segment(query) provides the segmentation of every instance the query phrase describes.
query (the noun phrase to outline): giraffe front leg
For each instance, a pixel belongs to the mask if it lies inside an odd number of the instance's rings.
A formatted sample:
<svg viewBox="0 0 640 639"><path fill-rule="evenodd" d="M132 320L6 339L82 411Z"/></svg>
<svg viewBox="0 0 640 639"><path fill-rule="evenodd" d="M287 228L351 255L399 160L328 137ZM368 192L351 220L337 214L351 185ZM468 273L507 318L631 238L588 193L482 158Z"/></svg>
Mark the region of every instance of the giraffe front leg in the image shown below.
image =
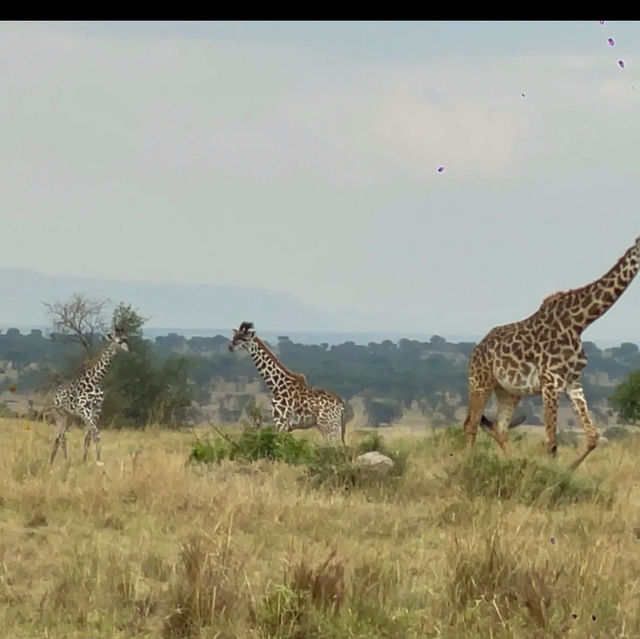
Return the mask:
<svg viewBox="0 0 640 639"><path fill-rule="evenodd" d="M66 461L67 457L66 437L67 423L67 416L56 413L55 418L57 430L56 436L54 440L53 447L50 456L50 464L52 464L56 456L59 445L62 445L63 454Z"/></svg>
<svg viewBox="0 0 640 639"><path fill-rule="evenodd" d="M558 391L555 384L551 383L543 384L541 392L543 407L543 417L545 430L547 441L547 451L550 456L555 457L557 453L557 419L558 397Z"/></svg>
<svg viewBox="0 0 640 639"><path fill-rule="evenodd" d="M580 421L584 431L586 450L568 467L574 471L597 445L599 438L599 434L592 420L590 415L582 386L578 383L572 383L567 390L567 394L572 404L574 412Z"/></svg>
<svg viewBox="0 0 640 639"><path fill-rule="evenodd" d="M324 439L332 444L339 444L341 441L344 446L343 408L336 409L330 408L320 412L315 423L315 425L322 435Z"/></svg>
<svg viewBox="0 0 640 639"><path fill-rule="evenodd" d="M288 425L285 412L275 401L272 404L272 415L276 431L281 432L286 432Z"/></svg>

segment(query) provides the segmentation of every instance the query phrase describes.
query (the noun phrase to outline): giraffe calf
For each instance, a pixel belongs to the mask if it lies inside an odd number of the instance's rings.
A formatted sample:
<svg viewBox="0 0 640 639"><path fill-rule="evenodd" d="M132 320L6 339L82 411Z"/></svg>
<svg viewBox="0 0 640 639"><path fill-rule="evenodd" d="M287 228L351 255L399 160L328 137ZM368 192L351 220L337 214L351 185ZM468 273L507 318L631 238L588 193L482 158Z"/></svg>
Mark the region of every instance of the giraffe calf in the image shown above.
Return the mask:
<svg viewBox="0 0 640 639"><path fill-rule="evenodd" d="M306 382L304 375L290 371L285 367L263 341L257 335L251 322L242 322L238 329L233 329L233 336L227 348L232 352L237 348L243 348L247 350L262 378L270 389L272 396L272 413L277 430L288 431L316 427L326 439L333 442L344 441L346 419L344 401L334 393L309 386Z"/></svg>
<svg viewBox="0 0 640 639"><path fill-rule="evenodd" d="M114 357L121 350L129 352L129 344L127 336L117 327L114 334L108 333L106 337L108 344L95 361L85 363L80 374L67 384L59 388L54 398L53 407L57 430L50 457L50 464L54 461L59 447L62 448L63 456L67 459L66 435L69 425L69 416L75 416L81 419L86 428L83 458L86 462L90 441L94 442L96 449L96 461L101 464L100 438L97 423L99 419L104 398L104 392L102 386L103 379L110 367Z"/></svg>

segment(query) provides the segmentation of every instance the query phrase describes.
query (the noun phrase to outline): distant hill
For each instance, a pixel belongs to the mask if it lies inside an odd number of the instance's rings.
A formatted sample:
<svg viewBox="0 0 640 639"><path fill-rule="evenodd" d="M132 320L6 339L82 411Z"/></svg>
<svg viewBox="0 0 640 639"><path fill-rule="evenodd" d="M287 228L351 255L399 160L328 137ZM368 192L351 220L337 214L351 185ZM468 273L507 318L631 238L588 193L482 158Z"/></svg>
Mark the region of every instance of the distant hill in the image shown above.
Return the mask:
<svg viewBox="0 0 640 639"><path fill-rule="evenodd" d="M92 298L108 298L117 303L121 301L130 303L149 319L147 327L235 327L243 320L254 321L258 330L325 331L345 331L343 318L326 313L306 305L291 295L260 288L180 283L129 281L63 276L50 276L28 269L0 267L0 299L2 300L0 322L1 326L25 326L46 324L48 320L43 302L66 301L74 292L83 293Z"/></svg>

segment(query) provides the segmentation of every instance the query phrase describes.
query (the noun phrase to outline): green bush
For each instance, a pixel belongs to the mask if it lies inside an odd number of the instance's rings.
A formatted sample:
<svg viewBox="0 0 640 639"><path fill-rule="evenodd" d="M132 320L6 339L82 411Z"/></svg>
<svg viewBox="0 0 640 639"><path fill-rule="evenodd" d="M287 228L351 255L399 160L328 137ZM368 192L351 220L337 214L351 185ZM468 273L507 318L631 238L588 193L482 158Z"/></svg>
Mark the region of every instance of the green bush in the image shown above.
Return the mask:
<svg viewBox="0 0 640 639"><path fill-rule="evenodd" d="M192 446L191 452L189 457L189 461L210 464L220 462L221 460L229 457L229 445L220 440L206 441L196 439Z"/></svg>
<svg viewBox="0 0 640 639"><path fill-rule="evenodd" d="M512 499L528 505L545 503L551 506L556 506L584 501L591 501L610 506L613 496L600 488L600 481L578 477L566 469L544 464L532 459L523 459L507 458L495 454L478 451L477 454L462 458L456 466L448 471L449 480L460 484L467 495L504 499Z"/></svg>
<svg viewBox="0 0 640 639"><path fill-rule="evenodd" d="M382 438L375 434L362 440L356 449L340 448L329 446L316 446L312 457L307 464L305 478L311 486L317 488L323 486L330 489L342 489L378 487L398 484L398 478L405 473L407 465L407 454L400 451L391 451L387 449ZM357 456L372 451L377 451L393 460L393 465L388 471L383 473L375 469L356 465L355 461Z"/></svg>
<svg viewBox="0 0 640 639"><path fill-rule="evenodd" d="M356 487L379 486L393 481L405 473L407 462L407 454L399 451L391 451L387 449L382 438L376 434L364 438L355 449L347 447L324 444L313 444L305 439L297 438L290 433L276 431L271 428L244 431L236 438L225 437L211 441L198 439L192 444L189 461L201 463L218 463L224 459L240 461L256 461L262 459L306 466L306 471L302 479L311 486L348 489ZM394 465L388 472L383 474L373 469L360 467L355 464L357 455L376 450L392 459Z"/></svg>
<svg viewBox="0 0 640 639"><path fill-rule="evenodd" d="M619 417L624 423L636 423L640 418L640 369L628 374L624 381L619 384L615 389L609 400L614 409L618 411Z"/></svg>
<svg viewBox="0 0 640 639"><path fill-rule="evenodd" d="M189 459L196 462L211 463L217 463L224 459L251 461L262 459L274 461L281 461L292 464L303 464L313 456L313 448L307 440L295 438L291 433L280 432L270 428L243 431L237 439L216 439L212 441L197 440L193 443Z"/></svg>

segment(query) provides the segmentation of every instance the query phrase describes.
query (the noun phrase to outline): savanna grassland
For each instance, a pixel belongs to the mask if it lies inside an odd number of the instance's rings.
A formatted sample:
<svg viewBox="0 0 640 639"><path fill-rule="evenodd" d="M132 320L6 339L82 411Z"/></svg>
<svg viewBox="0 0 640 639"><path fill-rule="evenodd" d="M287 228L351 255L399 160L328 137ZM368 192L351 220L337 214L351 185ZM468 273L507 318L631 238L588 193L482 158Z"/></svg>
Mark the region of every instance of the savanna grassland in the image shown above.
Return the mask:
<svg viewBox="0 0 640 639"><path fill-rule="evenodd" d="M385 432L384 443L405 461L404 472L381 479L331 486L307 481L303 466L263 460L200 464L187 461L195 438L217 436L208 430L182 432L151 428L144 431L106 431L102 434L104 466L81 462L82 434L78 429L69 433L70 462L48 463L53 430L47 425L6 418L0 422L0 637L94 638L155 637L296 638L443 637L447 638L640 637L640 436L596 450L572 476L562 471L577 453L570 445L561 446L557 462L546 462L540 438L530 435L513 443L510 462L499 457L485 435L473 457L466 454L460 430ZM349 431L347 441L353 447L366 434Z"/></svg>

